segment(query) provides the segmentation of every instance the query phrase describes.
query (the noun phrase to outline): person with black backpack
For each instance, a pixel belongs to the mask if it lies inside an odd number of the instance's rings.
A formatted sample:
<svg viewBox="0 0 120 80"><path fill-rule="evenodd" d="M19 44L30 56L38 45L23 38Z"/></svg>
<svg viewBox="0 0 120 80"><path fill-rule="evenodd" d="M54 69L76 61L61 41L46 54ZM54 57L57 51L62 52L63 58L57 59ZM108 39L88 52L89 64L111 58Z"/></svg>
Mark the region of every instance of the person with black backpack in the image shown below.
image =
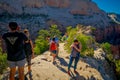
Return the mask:
<svg viewBox="0 0 120 80"><path fill-rule="evenodd" d="M25 42L24 49L25 47L26 58L28 65L28 73L31 73L32 69L31 71L31 59L34 58L34 53L32 40L30 38L30 34L28 30L29 29L24 29L24 34L28 37L28 41L30 42L26 43Z"/></svg>

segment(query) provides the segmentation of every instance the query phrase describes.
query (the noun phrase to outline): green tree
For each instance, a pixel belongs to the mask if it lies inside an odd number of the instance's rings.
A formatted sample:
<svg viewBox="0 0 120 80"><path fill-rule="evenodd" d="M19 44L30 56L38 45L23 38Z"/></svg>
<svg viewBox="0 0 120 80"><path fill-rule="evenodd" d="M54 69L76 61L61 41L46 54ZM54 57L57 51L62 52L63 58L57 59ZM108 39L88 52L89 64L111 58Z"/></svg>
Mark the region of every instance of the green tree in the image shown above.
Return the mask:
<svg viewBox="0 0 120 80"><path fill-rule="evenodd" d="M36 40L35 41L35 46L34 50L35 54L39 55L40 54L47 50L49 46L48 45L48 41L46 39L47 36L49 36L49 32L46 30L40 30L38 34L38 36Z"/></svg>
<svg viewBox="0 0 120 80"><path fill-rule="evenodd" d="M60 38L61 38L61 33L57 26L58 25L51 25L50 29L49 30L50 36L52 37L56 36Z"/></svg>
<svg viewBox="0 0 120 80"><path fill-rule="evenodd" d="M65 49L69 50L67 51L70 52L71 48L70 50L70 45L73 43L74 39L78 39L81 43L82 44L82 48L81 55L84 56L93 56L94 52L93 47L90 46L92 45L94 41L92 37L90 36L84 35L86 34L78 33L78 30L79 32L78 27L74 28L68 27L67 29L67 33L70 33L67 35L69 35L66 46L65 45Z"/></svg>
<svg viewBox="0 0 120 80"><path fill-rule="evenodd" d="M69 35L72 29L73 29L72 26L68 26L67 28L67 32Z"/></svg>
<svg viewBox="0 0 120 80"><path fill-rule="evenodd" d="M45 40L47 36L51 36L50 35L48 30L40 30L38 34L39 34L38 39L40 35L41 36L42 36Z"/></svg>

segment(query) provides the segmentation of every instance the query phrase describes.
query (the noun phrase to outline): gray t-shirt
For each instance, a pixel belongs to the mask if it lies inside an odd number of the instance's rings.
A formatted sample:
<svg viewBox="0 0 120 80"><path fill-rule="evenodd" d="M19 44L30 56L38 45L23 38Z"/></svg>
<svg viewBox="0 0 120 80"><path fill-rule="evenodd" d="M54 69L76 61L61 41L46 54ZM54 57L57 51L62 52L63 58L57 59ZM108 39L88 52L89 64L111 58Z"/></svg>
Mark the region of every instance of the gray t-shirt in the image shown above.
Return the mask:
<svg viewBox="0 0 120 80"><path fill-rule="evenodd" d="M80 51L78 51L74 48L72 48L71 55L72 57L76 57L79 52ZM79 48L79 45L76 45L77 48Z"/></svg>

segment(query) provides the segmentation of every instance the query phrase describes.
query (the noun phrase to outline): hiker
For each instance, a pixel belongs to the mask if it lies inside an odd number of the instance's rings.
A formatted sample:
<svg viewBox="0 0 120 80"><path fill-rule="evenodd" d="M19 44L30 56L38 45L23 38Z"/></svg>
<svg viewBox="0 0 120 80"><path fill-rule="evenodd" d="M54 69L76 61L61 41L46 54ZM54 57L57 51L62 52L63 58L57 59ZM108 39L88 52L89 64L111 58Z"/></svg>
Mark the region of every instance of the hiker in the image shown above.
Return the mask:
<svg viewBox="0 0 120 80"><path fill-rule="evenodd" d="M54 36L56 44L57 44L57 51L56 54L57 52L56 56L58 57L59 51L59 38L56 36Z"/></svg>
<svg viewBox="0 0 120 80"><path fill-rule="evenodd" d="M3 33L2 40L3 38L2 42L3 40L2 44L3 43L5 42L7 51L7 59L10 70L10 73L9 80L15 80L14 75L15 77L16 71L16 67L18 67L19 79L20 80L24 80L24 66L26 61L25 57L24 44L25 43L29 42L28 41L28 38L22 33L17 31L18 27L18 24L15 22L10 22L9 24L9 28L10 32L8 32L4 34ZM3 49L2 49L4 53L5 49L3 45Z"/></svg>
<svg viewBox="0 0 120 80"><path fill-rule="evenodd" d="M55 59L57 54L57 45L55 41L55 38L53 38L51 43L49 49L52 54L53 58L53 65L55 63Z"/></svg>
<svg viewBox="0 0 120 80"><path fill-rule="evenodd" d="M31 59L34 58L34 53L32 40L30 38L30 34L28 30L29 29L24 29L24 33L27 37L28 39L28 43L24 43L26 44L24 45L25 49L26 58L28 65L28 73L31 73L32 69L31 71Z"/></svg>
<svg viewBox="0 0 120 80"><path fill-rule="evenodd" d="M77 71L76 71L78 60L79 62L80 53L82 46L78 41L79 40L74 40L74 42L71 46L71 50L72 48L71 52L70 59L68 67L68 73L70 76L70 68L72 64L72 63L74 59L74 72L77 73Z"/></svg>

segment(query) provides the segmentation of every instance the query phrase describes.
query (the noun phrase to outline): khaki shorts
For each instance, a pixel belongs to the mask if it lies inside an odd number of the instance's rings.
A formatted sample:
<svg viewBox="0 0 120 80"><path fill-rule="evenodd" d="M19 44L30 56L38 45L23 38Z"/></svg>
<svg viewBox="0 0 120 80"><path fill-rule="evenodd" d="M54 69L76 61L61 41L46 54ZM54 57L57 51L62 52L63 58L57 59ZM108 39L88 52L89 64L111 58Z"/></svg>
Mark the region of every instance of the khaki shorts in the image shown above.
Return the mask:
<svg viewBox="0 0 120 80"><path fill-rule="evenodd" d="M24 60L16 61L9 61L8 59L8 65L10 68L19 67L24 67L25 63L26 63L26 59L22 59Z"/></svg>

